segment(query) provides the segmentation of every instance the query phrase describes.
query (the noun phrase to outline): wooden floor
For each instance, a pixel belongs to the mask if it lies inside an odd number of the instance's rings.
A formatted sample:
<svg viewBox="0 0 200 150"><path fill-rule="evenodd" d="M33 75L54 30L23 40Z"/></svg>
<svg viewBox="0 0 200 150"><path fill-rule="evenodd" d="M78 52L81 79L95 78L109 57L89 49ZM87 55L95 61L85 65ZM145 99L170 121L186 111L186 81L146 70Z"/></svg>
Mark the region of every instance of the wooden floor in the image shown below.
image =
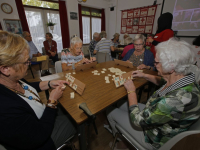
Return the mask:
<svg viewBox="0 0 200 150"><path fill-rule="evenodd" d="M100 112L102 113L97 114L96 124L98 131L98 135L96 135L94 129L92 125L90 127L91 132L90 137L90 149L93 150L110 150L109 143L114 139L111 133L110 133L103 127L104 121L105 123L106 117L105 112ZM31 74L30 70L28 70L28 73L25 79L30 82L40 81L41 73L40 75L39 66L37 65L33 66L32 65L32 69L35 77L34 80ZM42 100L46 101L46 99L45 92L40 92L39 94ZM79 146L78 139L79 138L75 137L74 143L77 149L79 149ZM50 65L50 70L49 68L50 73L55 73L55 69L54 66ZM144 94L141 100L144 102L145 102L146 98ZM131 150L135 150L135 149L130 147ZM65 150L65 148L62 148L62 150ZM87 131L87 127L86 125L86 129Z"/></svg>

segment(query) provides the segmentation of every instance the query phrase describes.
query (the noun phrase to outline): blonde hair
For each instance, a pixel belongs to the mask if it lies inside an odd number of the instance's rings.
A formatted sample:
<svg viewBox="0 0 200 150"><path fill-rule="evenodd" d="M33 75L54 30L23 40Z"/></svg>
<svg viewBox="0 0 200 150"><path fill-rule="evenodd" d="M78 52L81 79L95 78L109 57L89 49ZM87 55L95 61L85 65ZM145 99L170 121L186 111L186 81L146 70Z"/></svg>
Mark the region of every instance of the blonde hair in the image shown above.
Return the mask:
<svg viewBox="0 0 200 150"><path fill-rule="evenodd" d="M26 41L27 40L23 39L20 35L15 34L0 30L0 66L12 66L16 71L22 69L18 66L20 65L15 65L15 64L20 63L21 63L24 58L24 56L23 54L25 50L28 50L29 53L29 46Z"/></svg>

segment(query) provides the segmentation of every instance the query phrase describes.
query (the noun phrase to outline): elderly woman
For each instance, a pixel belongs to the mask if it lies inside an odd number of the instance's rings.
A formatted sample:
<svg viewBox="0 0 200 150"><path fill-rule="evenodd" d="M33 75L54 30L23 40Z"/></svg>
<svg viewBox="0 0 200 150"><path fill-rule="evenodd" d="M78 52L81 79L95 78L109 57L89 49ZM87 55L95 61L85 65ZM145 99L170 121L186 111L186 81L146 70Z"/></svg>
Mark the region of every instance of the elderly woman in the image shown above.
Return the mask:
<svg viewBox="0 0 200 150"><path fill-rule="evenodd" d="M23 38L18 35L3 31L0 31L0 100L0 134L0 143L7 149L17 149L24 150L22 149L42 150L46 149L51 150L55 150L64 143L67 138L76 133L76 131L74 127L68 118L64 115L62 111L57 104L58 99L62 96L63 91L62 90L63 84L68 83L65 81L59 80L30 83L23 79L27 72L28 66L30 62L29 59L29 47L27 43ZM37 92L43 91L49 89L49 87L53 89L50 94L49 100L45 106Z"/></svg>
<svg viewBox="0 0 200 150"><path fill-rule="evenodd" d="M46 33L46 41L43 42L44 47L46 52L46 56L47 54L51 60L52 58L53 62L54 64L57 60L58 61L57 46L57 45L56 41L52 40L53 39L53 35L50 33Z"/></svg>
<svg viewBox="0 0 200 150"><path fill-rule="evenodd" d="M158 149L170 139L174 136L182 132L187 131L192 124L199 118L200 114L200 90L198 85L196 81L198 81L196 71L197 67L193 65L194 61L194 54L192 53L190 45L188 43L181 41L177 41L173 39L168 40L170 41L163 42L156 47L157 52L154 64L158 71L159 76L155 76L143 73L139 71L133 71L133 78L142 77L155 84L160 85L160 89L157 90L149 99L146 105L142 104L138 104L137 100L136 91L134 84L131 80L127 80L124 85L127 91L128 95L128 103L126 103L125 103L118 108L114 108L108 112L108 119L112 128L113 134L114 136L117 131L115 127L116 122L121 126L127 130L134 139L149 150L154 149L152 148ZM134 125L143 129L144 133L142 131L136 130L132 127L131 123ZM128 113L130 112L130 118L131 122L130 123ZM128 109L128 105L129 104L129 111Z"/></svg>
<svg viewBox="0 0 200 150"><path fill-rule="evenodd" d="M89 60L85 58L83 53L82 50L82 40L78 37L76 36L71 39L71 44L70 48L69 48L62 50L61 54L62 70L64 71L72 69L75 69L76 67L85 63L91 63L91 62L96 60L96 58L95 57L91 57L91 59Z"/></svg>
<svg viewBox="0 0 200 150"><path fill-rule="evenodd" d="M141 34L137 34L134 39L133 41L134 45L134 48L128 51L122 60L124 61L128 61L133 63L133 66L137 67L139 69L146 69L153 70L154 66L153 64L154 58L153 53L148 50L147 51L144 47L145 40L145 36Z"/></svg>
<svg viewBox="0 0 200 150"><path fill-rule="evenodd" d="M122 40L121 39L120 45L127 45L126 37L127 39L129 36L129 34L127 33L125 33Z"/></svg>
<svg viewBox="0 0 200 150"><path fill-rule="evenodd" d="M120 34L119 33L115 33L113 36L113 39L111 39L112 43L113 41L114 49L117 50L119 43L120 45L119 38ZM111 50L111 55L113 59L116 59L116 52L112 51Z"/></svg>

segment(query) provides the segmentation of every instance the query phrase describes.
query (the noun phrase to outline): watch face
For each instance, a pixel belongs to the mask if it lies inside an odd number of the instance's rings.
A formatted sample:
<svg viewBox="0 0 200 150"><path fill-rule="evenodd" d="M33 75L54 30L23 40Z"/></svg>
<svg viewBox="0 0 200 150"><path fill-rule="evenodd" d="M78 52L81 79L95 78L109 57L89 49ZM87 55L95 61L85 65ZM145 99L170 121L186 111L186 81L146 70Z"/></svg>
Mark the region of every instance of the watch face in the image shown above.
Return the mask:
<svg viewBox="0 0 200 150"><path fill-rule="evenodd" d="M12 13L12 11L13 11L11 6L9 4L5 3L4 2L1 6L1 8L4 12L10 14L8 13Z"/></svg>

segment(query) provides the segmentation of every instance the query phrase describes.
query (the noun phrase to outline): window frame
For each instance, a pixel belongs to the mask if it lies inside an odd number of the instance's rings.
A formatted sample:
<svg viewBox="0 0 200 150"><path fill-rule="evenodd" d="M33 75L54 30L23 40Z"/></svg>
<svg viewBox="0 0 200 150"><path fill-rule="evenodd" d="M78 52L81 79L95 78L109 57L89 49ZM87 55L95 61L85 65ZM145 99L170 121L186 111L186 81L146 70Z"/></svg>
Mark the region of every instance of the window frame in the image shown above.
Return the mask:
<svg viewBox="0 0 200 150"><path fill-rule="evenodd" d="M85 16L85 17L89 17L90 19L90 42L92 39L92 18L100 18L101 20L102 16L101 17L97 16L95 16L91 15L92 10L102 11L101 10L101 9L84 6L81 6L81 13L82 17ZM89 9L90 15L88 15L82 14L82 8L86 8ZM84 45L88 45L90 43L84 43L86 44L82 44ZM102 15L102 14L101 13L101 15Z"/></svg>

